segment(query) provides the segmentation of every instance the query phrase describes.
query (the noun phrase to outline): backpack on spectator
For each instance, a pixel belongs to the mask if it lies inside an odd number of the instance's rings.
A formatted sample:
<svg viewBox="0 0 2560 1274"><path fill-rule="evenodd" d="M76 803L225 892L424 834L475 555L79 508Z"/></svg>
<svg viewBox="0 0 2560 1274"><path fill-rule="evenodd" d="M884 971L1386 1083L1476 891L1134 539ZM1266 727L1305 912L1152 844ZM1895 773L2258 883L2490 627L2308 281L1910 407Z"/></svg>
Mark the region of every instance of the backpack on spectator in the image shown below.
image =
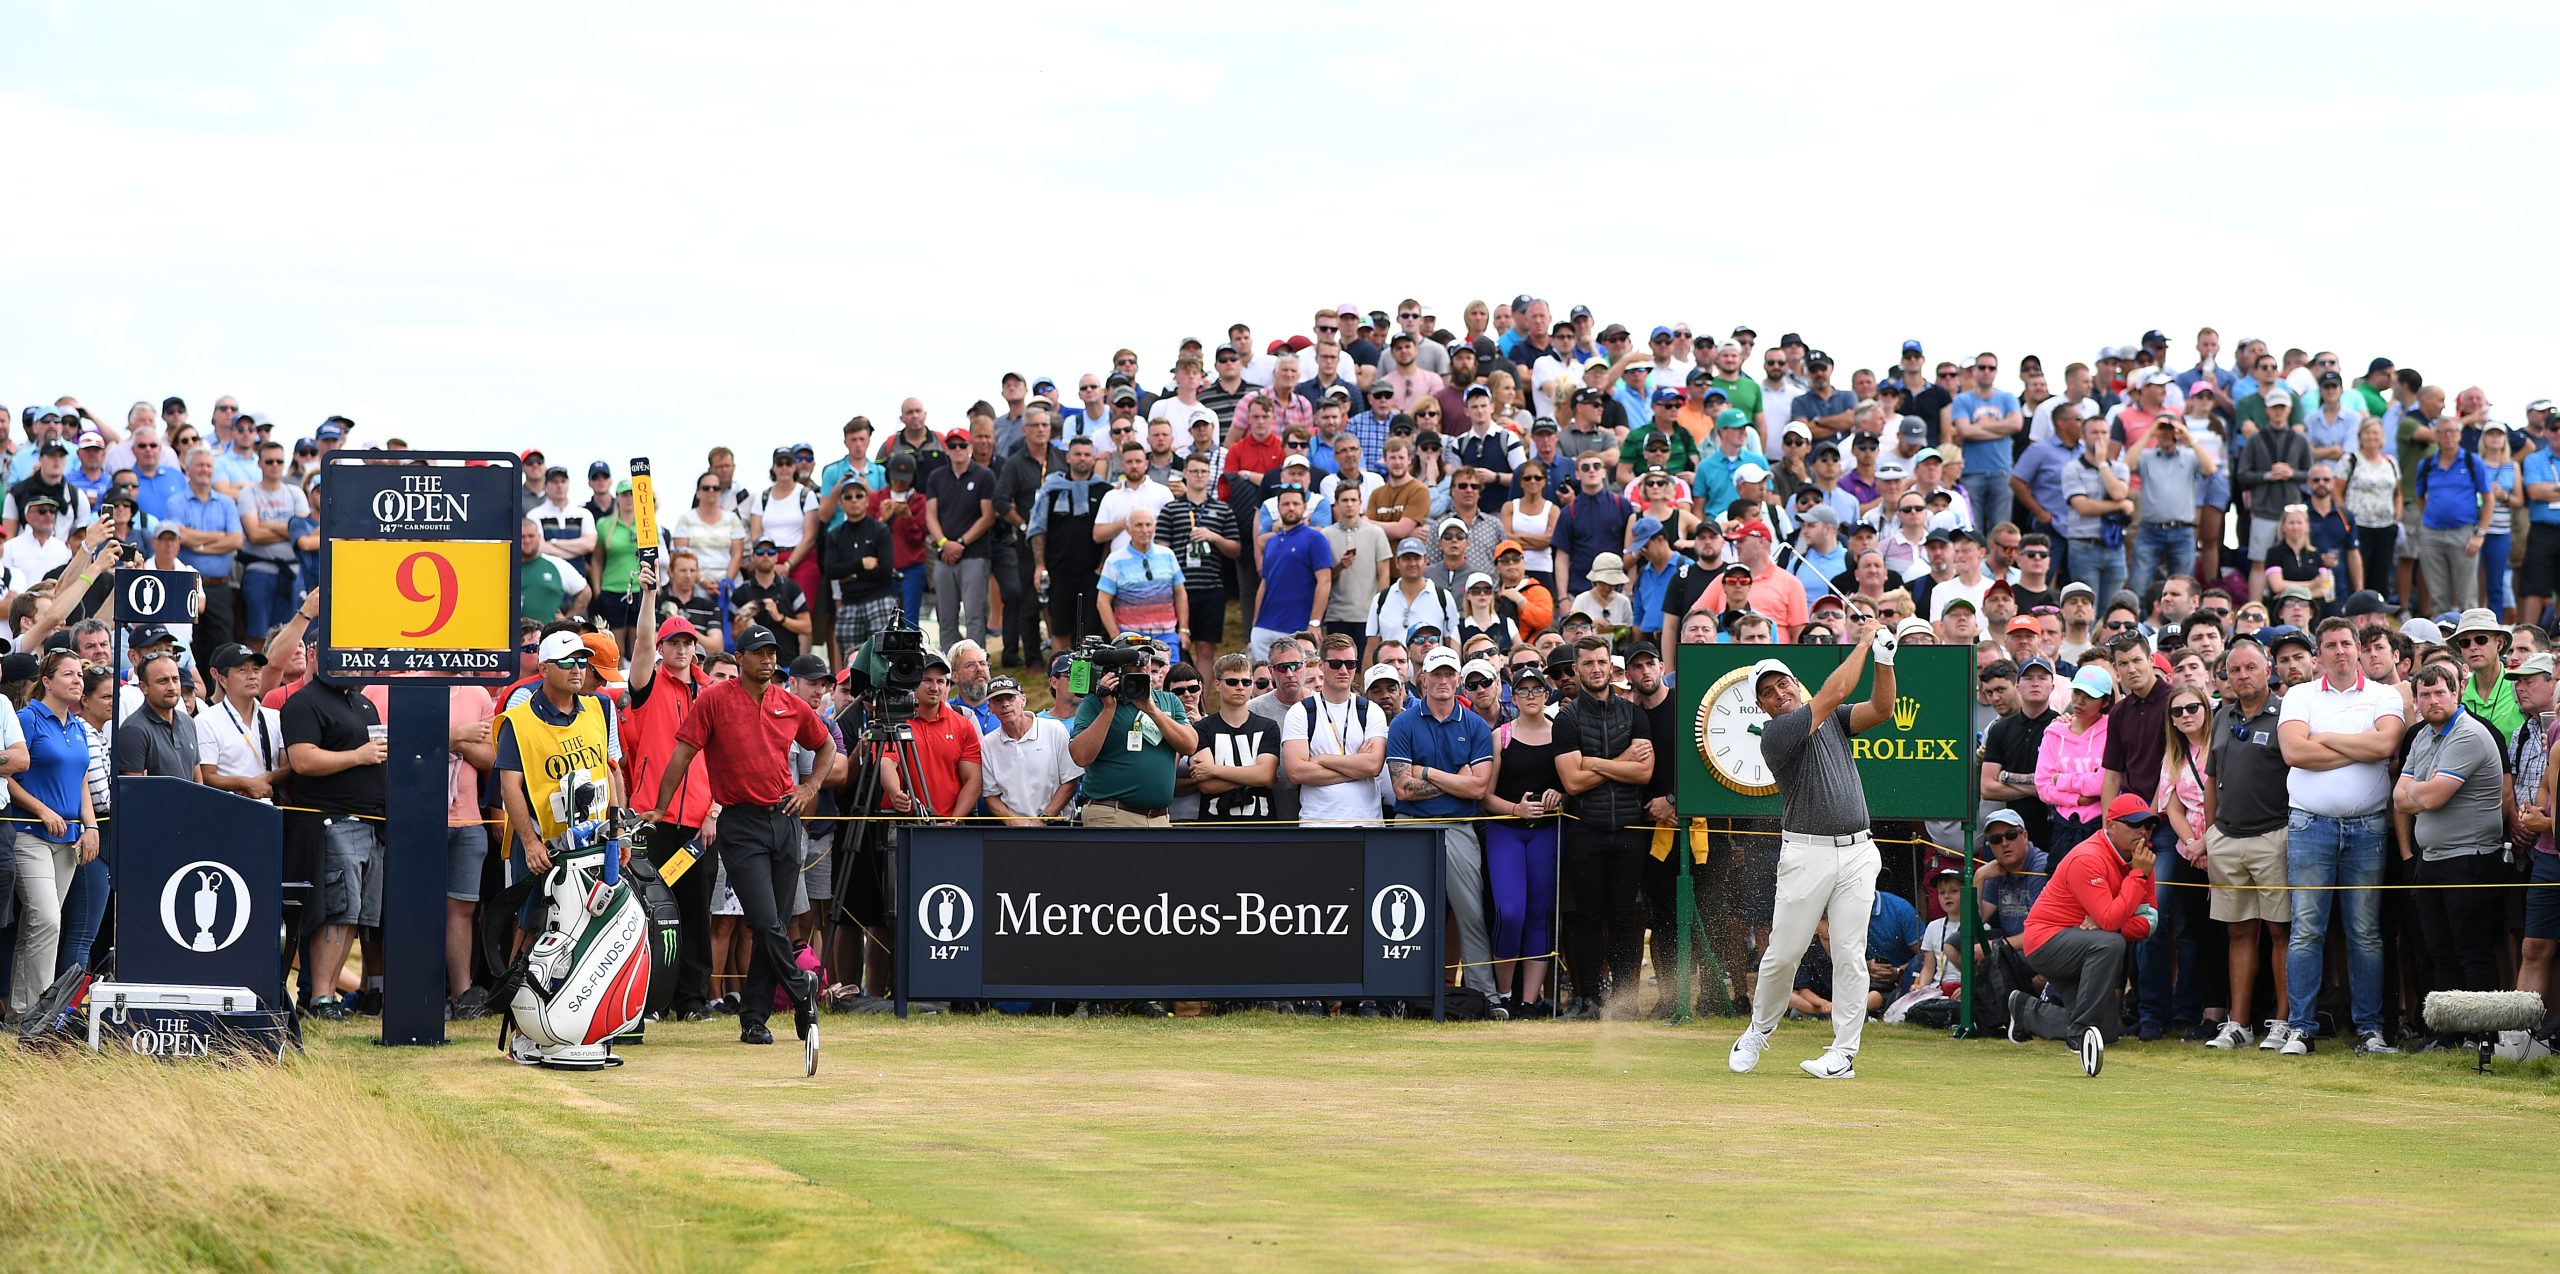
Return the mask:
<svg viewBox="0 0 2560 1274"><path fill-rule="evenodd" d="M2022 955L2005 936L1984 935L1984 957L1975 967L1972 991L1974 998L1974 1020L1977 1032L1986 1035L2005 1032L2009 1026L2008 995L2013 990L2033 993L2033 973Z"/></svg>
<svg viewBox="0 0 2560 1274"><path fill-rule="evenodd" d="M1371 712L1374 706L1366 697L1355 693L1350 698L1349 702L1353 710L1353 718L1364 733L1364 737L1369 729ZM1300 701L1300 706L1304 708L1305 723L1309 739L1313 740L1318 722L1318 705L1322 699L1321 694L1310 694Z"/></svg>
<svg viewBox="0 0 2560 1274"><path fill-rule="evenodd" d="M2495 495L2495 487L2489 478L2484 464L2476 453L2464 449L2460 454L2464 463L2463 467L2475 495ZM2420 465L2416 483L2417 492L2422 500L2426 496L2430 482L2441 467L2430 457Z"/></svg>
<svg viewBox="0 0 2560 1274"><path fill-rule="evenodd" d="M1456 637L1455 628L1462 613L1452 591L1448 587L1429 585L1426 581L1426 595L1435 594L1440 611L1440 625L1444 631L1444 641L1454 641ZM1374 597L1368 619L1369 631L1374 634L1383 632L1384 604L1400 585L1391 579L1386 588L1380 589Z"/></svg>

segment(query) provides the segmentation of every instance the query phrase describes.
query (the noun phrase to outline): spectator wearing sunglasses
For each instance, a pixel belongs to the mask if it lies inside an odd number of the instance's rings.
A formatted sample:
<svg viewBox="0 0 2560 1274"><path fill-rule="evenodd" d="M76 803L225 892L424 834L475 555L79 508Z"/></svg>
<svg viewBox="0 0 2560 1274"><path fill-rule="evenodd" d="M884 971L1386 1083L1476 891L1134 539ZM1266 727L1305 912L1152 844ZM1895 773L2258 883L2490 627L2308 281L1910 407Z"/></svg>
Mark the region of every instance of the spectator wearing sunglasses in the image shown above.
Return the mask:
<svg viewBox="0 0 2560 1274"><path fill-rule="evenodd" d="M1250 711L1256 683L1249 658L1232 652L1216 660L1214 679L1203 697L1218 705L1215 711L1194 717L1199 747L1190 758L1189 780L1198 804L1198 817L1205 821L1261 821L1274 817L1273 789L1280 766L1280 730L1275 721Z"/></svg>
<svg viewBox="0 0 2560 1274"><path fill-rule="evenodd" d="M747 576L736 584L731 593L733 630L760 624L774 631L785 657L796 656L813 626L806 600L795 581L779 569L785 551L769 540L759 540L749 554Z"/></svg>
<svg viewBox="0 0 2560 1274"><path fill-rule="evenodd" d="M2214 887L2209 896L2209 918L2226 926L2229 979L2228 1021L2209 1045L2223 1050L2248 1046L2262 941L2270 938L2274 963L2274 1017L2264 1024L2274 1047L2281 1048L2285 1006L2285 951L2290 913L2286 864L2287 825L2290 813L2284 794L2290 773L2278 742L2281 703L2272 693L2269 657L2254 639L2237 640L2223 659L2225 699L2211 712L2202 809L2205 872Z"/></svg>
<svg viewBox="0 0 2560 1274"><path fill-rule="evenodd" d="M2462 614L2449 639L2467 672L2459 688L2460 707L2494 726L2501 740L2511 739L2523 728L2524 718L2505 661L2513 639L2492 608L2474 608Z"/></svg>
<svg viewBox="0 0 2560 1274"><path fill-rule="evenodd" d="M1367 700L1353 694L1353 681L1360 667L1357 647L1346 634L1326 637L1320 646L1323 664L1320 691L1301 699L1280 718L1283 769L1298 786L1300 820L1345 825L1375 824L1382 817L1382 787L1376 780L1385 767L1389 721ZM1430 658L1456 663L1454 652L1436 651ZM1400 780L1394 784L1400 804L1408 792ZM1276 657L1273 666L1274 680L1284 675ZM1451 667L1450 687L1455 689L1455 667Z"/></svg>
<svg viewBox="0 0 2560 1274"><path fill-rule="evenodd" d="M1589 589L1591 568L1600 556L1619 554L1626 541L1627 528L1636 513L1632 502L1608 486L1613 453L1597 450L1577 455L1574 490L1556 529L1555 548L1564 555L1566 595Z"/></svg>

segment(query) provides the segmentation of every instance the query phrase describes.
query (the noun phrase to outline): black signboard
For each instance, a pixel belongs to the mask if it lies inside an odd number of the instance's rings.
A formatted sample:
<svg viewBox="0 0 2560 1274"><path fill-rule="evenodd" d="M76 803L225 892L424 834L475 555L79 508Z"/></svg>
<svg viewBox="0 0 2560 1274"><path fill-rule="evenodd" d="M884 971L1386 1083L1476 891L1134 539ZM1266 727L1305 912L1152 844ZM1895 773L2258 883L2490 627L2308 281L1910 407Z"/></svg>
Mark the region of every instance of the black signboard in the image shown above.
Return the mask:
<svg viewBox="0 0 2560 1274"><path fill-rule="evenodd" d="M247 988L269 1009L283 1008L283 967L278 936L282 928L281 813L273 806L182 779L129 776L116 778L113 865L119 903L115 976L125 982Z"/></svg>
<svg viewBox="0 0 2560 1274"><path fill-rule="evenodd" d="M515 458L502 453L332 452L320 488L324 621L319 676L334 684L425 678L448 684L504 685L517 670L514 624L520 600L515 557L520 522Z"/></svg>
<svg viewBox="0 0 2560 1274"><path fill-rule="evenodd" d="M191 624L197 617L197 572L124 568L113 571L111 579L117 600L117 618L121 624L130 626Z"/></svg>
<svg viewBox="0 0 2560 1274"><path fill-rule="evenodd" d="M1322 998L1431 999L1436 1015L1441 987L1442 852L1439 831L1428 827L1115 830L1107 839L1078 830L923 826L903 829L897 858L901 907L896 951L901 1012L907 999L1205 999Z"/></svg>

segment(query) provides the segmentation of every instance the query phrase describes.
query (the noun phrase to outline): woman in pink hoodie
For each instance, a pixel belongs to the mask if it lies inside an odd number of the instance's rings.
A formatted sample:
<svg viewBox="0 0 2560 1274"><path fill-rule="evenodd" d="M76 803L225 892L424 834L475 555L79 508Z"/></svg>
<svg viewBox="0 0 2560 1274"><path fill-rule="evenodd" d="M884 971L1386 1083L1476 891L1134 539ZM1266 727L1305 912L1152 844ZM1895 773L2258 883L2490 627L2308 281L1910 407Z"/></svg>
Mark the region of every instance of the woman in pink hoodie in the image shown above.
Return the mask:
<svg viewBox="0 0 2560 1274"><path fill-rule="evenodd" d="M2038 753L2035 777L2036 794L2053 810L2052 842L2046 847L2055 860L2093 833L2101 822L2102 760L2108 733L2107 713L2113 702L2112 674L2100 663L2082 664L2072 678L2069 710L2048 725Z"/></svg>

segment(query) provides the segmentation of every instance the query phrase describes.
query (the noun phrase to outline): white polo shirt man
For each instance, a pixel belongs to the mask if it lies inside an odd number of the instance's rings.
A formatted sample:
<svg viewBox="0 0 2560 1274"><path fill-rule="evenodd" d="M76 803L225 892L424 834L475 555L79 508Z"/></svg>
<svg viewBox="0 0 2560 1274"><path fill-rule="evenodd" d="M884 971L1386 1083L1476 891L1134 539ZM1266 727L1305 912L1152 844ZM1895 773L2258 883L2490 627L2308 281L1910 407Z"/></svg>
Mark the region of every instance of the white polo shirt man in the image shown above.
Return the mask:
<svg viewBox="0 0 2560 1274"><path fill-rule="evenodd" d="M2318 679L2284 693L2278 726L2295 722L2307 723L2313 735L2371 732L2382 717L2393 718L2395 734L2404 709L2396 689L2358 675L2352 683L2335 683L2325 674ZM2389 802L2392 780L2389 760L2345 764L2325 771L2294 766L2288 780L2289 803L2296 808L2324 818L2351 818L2380 812Z"/></svg>
<svg viewBox="0 0 2560 1274"><path fill-rule="evenodd" d="M1048 714L1026 714L1027 729L1017 738L1003 723L982 735L983 795L1000 801L1015 814L1036 819L1044 813L1060 787L1080 777L1083 771L1070 757L1067 724ZM1012 677L998 677L991 683L987 701L1002 714L1001 699L1022 697L1019 685Z"/></svg>

